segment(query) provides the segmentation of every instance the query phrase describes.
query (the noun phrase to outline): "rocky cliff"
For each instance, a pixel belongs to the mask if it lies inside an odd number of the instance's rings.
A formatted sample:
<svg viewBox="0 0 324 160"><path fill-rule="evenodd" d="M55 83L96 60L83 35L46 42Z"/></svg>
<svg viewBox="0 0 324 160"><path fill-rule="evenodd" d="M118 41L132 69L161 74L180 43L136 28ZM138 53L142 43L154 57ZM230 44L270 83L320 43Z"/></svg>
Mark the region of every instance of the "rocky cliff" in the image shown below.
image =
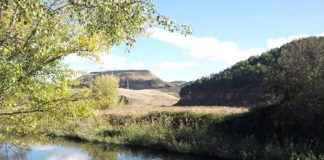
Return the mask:
<svg viewBox="0 0 324 160"><path fill-rule="evenodd" d="M105 75L112 75L118 77L120 81L120 88L132 89L136 90L147 89L155 89L166 88L174 86L173 84L164 81L159 78L153 74L148 70L113 70L113 71L93 72L90 73L79 78L84 84L89 84L96 76Z"/></svg>

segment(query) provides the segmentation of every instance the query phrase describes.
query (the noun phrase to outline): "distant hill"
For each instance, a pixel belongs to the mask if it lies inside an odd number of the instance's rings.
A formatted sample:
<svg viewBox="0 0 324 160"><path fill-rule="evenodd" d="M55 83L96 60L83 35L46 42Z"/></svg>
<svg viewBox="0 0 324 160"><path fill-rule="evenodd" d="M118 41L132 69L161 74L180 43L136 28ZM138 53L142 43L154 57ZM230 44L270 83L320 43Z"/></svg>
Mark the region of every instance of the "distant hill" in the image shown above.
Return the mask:
<svg viewBox="0 0 324 160"><path fill-rule="evenodd" d="M105 75L112 75L118 77L120 80L120 88L132 89L136 90L147 89L155 89L166 88L174 86L174 84L169 83L162 80L156 76L152 74L149 70L113 70L113 71L93 72L90 73L86 75L80 77L81 82L85 84L89 84L96 76Z"/></svg>
<svg viewBox="0 0 324 160"><path fill-rule="evenodd" d="M239 62L227 69L219 73L210 75L210 76L201 78L185 85L180 92L180 99L176 105L215 105L238 106L248 106L253 107L271 101L264 85L267 75L270 75L271 71L271 67L277 64L280 57L286 53L290 53L302 47L306 47L308 53L319 52L311 46L315 44L324 44L324 38L311 37L294 41L282 46L282 47L273 49L258 56L254 56L244 61Z"/></svg>
<svg viewBox="0 0 324 160"><path fill-rule="evenodd" d="M170 83L174 86L178 86L181 87L183 86L188 82L184 81L170 81L172 82L168 82Z"/></svg>

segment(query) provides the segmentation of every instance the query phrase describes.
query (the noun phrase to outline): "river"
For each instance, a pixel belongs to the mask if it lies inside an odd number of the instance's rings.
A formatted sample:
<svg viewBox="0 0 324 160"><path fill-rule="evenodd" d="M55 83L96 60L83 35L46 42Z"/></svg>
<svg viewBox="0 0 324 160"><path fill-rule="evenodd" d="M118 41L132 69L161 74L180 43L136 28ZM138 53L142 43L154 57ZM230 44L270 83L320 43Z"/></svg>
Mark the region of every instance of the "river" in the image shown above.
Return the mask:
<svg viewBox="0 0 324 160"><path fill-rule="evenodd" d="M44 143L34 142L29 140L25 142L20 140L18 145L10 142L3 142L0 146L0 160L207 160L207 158L180 155L167 153L160 151L150 151L146 149L138 149L122 147L110 147L106 145L101 145L85 143L75 143L63 141L52 141Z"/></svg>

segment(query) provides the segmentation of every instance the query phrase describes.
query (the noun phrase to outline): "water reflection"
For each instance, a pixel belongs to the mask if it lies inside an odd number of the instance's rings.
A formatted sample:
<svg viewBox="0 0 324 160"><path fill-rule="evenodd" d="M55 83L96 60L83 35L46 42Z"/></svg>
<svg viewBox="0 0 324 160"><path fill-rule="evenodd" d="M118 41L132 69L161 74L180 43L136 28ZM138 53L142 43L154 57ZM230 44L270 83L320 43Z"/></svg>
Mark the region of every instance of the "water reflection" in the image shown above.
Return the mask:
<svg viewBox="0 0 324 160"><path fill-rule="evenodd" d="M79 148L61 146L43 145L37 145L31 147L30 152L27 152L27 159L34 160L91 160L91 158L86 151L83 150Z"/></svg>
<svg viewBox="0 0 324 160"><path fill-rule="evenodd" d="M15 145L7 143L5 143L1 145L0 156L0 160L90 160L92 159L88 154L87 152L80 148L64 146L56 145L32 145L28 148L24 148L20 146L19 147Z"/></svg>
<svg viewBox="0 0 324 160"><path fill-rule="evenodd" d="M21 145L16 145L9 143L2 143L0 146L0 160L202 160L206 158L183 156L175 155L158 152L153 153L146 151L142 149L136 149L116 148L112 148L108 146L104 146L87 144L63 143L65 144L58 143L54 144L39 145L31 144L23 146Z"/></svg>
<svg viewBox="0 0 324 160"><path fill-rule="evenodd" d="M24 147L22 147L7 143L4 143L0 145L0 160L25 160L27 159L26 154L28 151L28 149L24 149Z"/></svg>

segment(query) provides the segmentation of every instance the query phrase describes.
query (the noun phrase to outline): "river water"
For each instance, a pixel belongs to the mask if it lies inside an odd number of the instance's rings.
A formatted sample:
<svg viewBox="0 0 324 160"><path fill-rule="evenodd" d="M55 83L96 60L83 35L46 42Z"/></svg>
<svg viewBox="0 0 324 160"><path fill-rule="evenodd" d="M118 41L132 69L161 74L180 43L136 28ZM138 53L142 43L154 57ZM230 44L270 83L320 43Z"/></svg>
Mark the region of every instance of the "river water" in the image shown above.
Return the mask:
<svg viewBox="0 0 324 160"><path fill-rule="evenodd" d="M43 143L37 143L29 141L25 143L24 142L17 145L8 142L0 144L0 160L207 160L207 158L188 156L172 154L159 151L160 152L154 151L156 152L149 151L146 149L134 149L117 147L111 147L102 145L86 144L82 143L60 142L53 142L45 144Z"/></svg>

